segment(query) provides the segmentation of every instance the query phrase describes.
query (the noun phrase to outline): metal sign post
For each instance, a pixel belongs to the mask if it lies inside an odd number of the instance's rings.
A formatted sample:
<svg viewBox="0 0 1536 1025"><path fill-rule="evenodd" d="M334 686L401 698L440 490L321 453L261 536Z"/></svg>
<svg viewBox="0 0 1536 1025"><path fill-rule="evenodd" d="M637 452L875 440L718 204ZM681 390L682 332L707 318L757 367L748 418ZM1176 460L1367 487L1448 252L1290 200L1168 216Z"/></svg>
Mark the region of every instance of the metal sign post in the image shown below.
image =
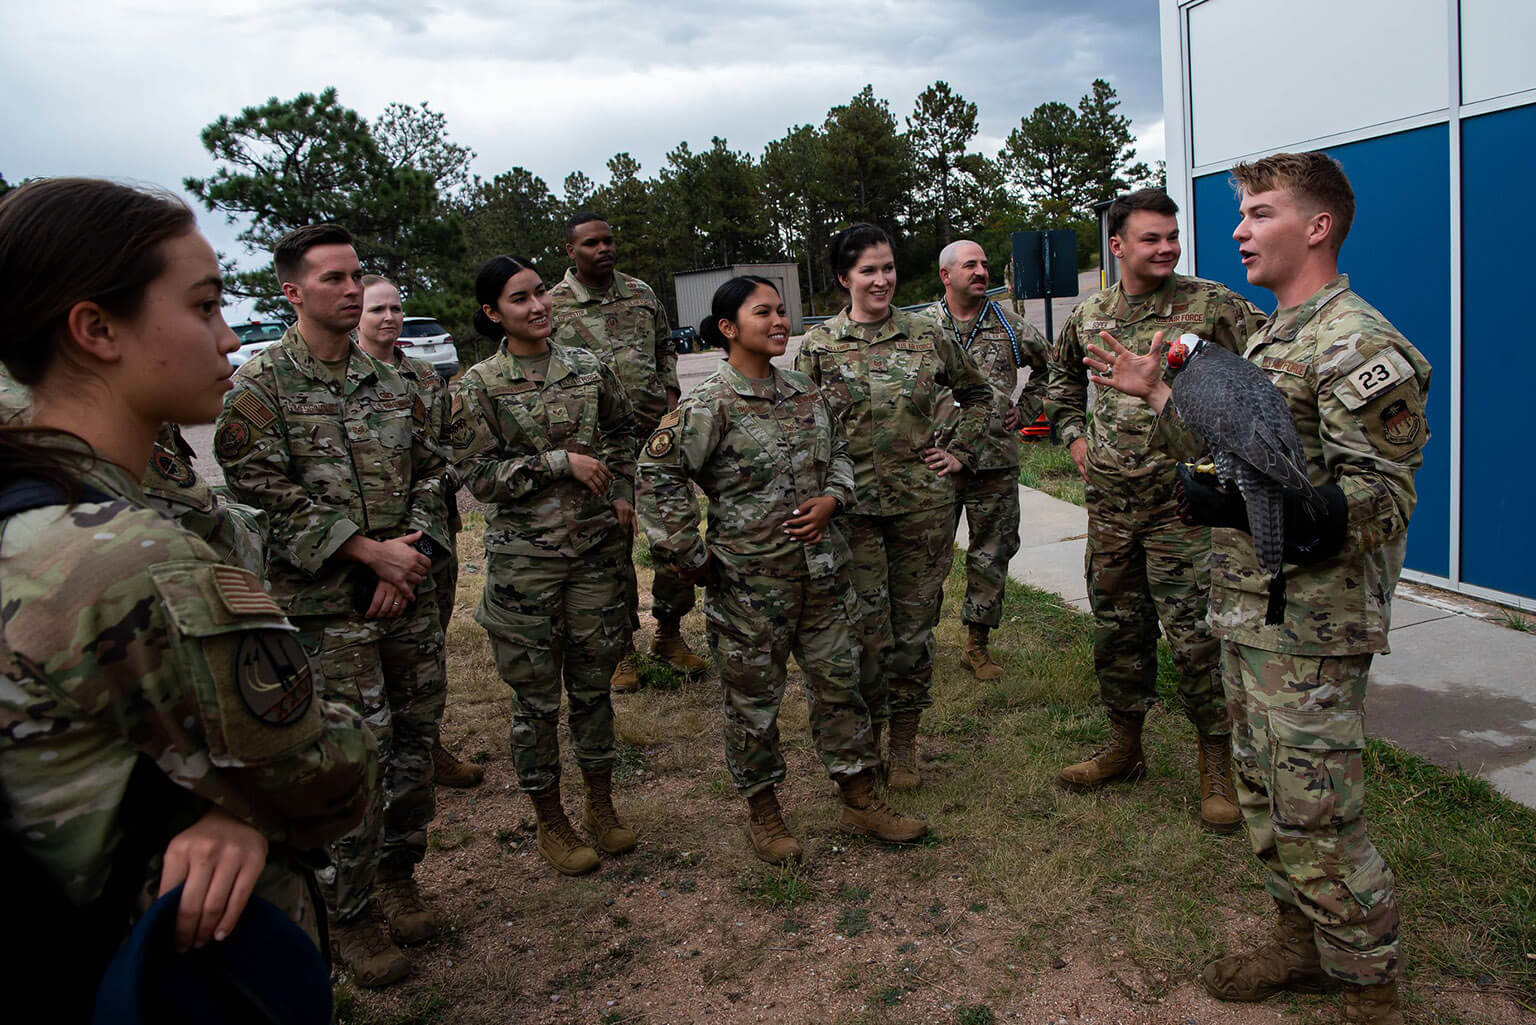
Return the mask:
<svg viewBox="0 0 1536 1025"><path fill-rule="evenodd" d="M1014 298L1022 300L1041 298L1045 304L1046 342L1052 346L1055 342L1053 321L1052 298L1078 295L1076 233L1070 229L1049 230L1012 232L1012 253Z"/></svg>

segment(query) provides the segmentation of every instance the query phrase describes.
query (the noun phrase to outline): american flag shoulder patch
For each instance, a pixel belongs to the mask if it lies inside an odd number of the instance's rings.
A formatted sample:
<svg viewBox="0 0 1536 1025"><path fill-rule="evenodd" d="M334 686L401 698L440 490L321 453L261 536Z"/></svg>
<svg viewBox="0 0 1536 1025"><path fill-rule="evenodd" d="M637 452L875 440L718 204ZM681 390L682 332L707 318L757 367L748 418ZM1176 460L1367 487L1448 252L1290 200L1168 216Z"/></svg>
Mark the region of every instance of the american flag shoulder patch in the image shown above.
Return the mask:
<svg viewBox="0 0 1536 1025"><path fill-rule="evenodd" d="M211 570L215 589L220 600L230 614L237 616L268 615L281 617L282 611L270 594L264 590L258 578L247 570L232 566L215 566Z"/></svg>
<svg viewBox="0 0 1536 1025"><path fill-rule="evenodd" d="M263 430L276 419L276 415L257 395L250 391L242 391L231 403L231 407L248 421L258 430Z"/></svg>

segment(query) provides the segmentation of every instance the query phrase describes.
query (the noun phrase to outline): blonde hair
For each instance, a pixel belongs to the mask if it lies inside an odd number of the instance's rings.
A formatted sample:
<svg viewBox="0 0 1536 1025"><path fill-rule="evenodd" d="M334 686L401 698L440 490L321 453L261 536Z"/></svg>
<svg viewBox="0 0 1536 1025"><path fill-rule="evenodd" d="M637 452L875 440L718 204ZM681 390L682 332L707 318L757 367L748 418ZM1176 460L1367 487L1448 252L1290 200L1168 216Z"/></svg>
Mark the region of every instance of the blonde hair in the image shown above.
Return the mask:
<svg viewBox="0 0 1536 1025"><path fill-rule="evenodd" d="M1333 227L1328 239L1336 253L1349 233L1355 213L1354 193L1340 162L1320 150L1298 153L1276 153L1257 161L1239 163L1232 168L1231 175L1236 188L1250 195L1285 188L1300 199L1333 216Z"/></svg>

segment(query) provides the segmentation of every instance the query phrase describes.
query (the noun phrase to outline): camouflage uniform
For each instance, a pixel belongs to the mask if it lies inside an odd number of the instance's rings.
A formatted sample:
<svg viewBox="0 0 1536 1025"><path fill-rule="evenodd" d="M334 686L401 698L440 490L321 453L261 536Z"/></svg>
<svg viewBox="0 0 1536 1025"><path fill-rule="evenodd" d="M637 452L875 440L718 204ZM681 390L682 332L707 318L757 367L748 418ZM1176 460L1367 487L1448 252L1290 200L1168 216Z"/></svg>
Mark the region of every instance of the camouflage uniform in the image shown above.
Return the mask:
<svg viewBox="0 0 1536 1025"><path fill-rule="evenodd" d="M159 430L148 467L139 484L150 507L173 520L206 542L221 562L246 568L264 580L266 516L260 509L222 500L191 466L196 455L175 424L166 423ZM25 422L30 419L30 390L15 381L0 365L0 424Z"/></svg>
<svg viewBox="0 0 1536 1025"><path fill-rule="evenodd" d="M918 712L928 706L934 649L932 630L940 614L943 582L950 568L956 499L953 476L940 477L923 462L921 454L934 441L935 423L945 411L938 403L947 389L962 403L962 414L947 450L969 469L984 443L991 388L968 356L930 319L897 311L877 326L854 323L847 309L804 335L795 368L816 382L846 435L854 467L855 493L843 525L851 547L850 575L861 602L861 686L872 719L878 724L895 715Z"/></svg>
<svg viewBox="0 0 1536 1025"><path fill-rule="evenodd" d="M667 410L668 389L680 391L666 310L649 286L639 279L616 271L610 289L598 295L578 281L573 267L550 291L554 329L550 342L591 351L617 376L635 413L637 439L650 436ZM657 619L678 620L695 607L694 587L660 564L655 569L652 586L652 612ZM631 560L624 582L632 630L639 628L638 585Z"/></svg>
<svg viewBox="0 0 1536 1025"><path fill-rule="evenodd" d="M551 343L545 381L529 379L518 358L505 347L467 372L459 383L450 432L458 472L471 493L489 507L485 544L488 563L485 590L474 617L489 633L501 676L514 693L510 742L521 789L532 794L547 790L559 780L558 724L562 676L570 706L570 731L577 761L584 768L606 768L614 761L614 741L609 679L629 636L629 613L621 581L629 558L630 538L620 527L611 502L632 501L636 442L633 410L615 373L592 353ZM572 475L567 453L591 454L615 474L607 496L596 497Z"/></svg>
<svg viewBox="0 0 1536 1025"><path fill-rule="evenodd" d="M0 425L18 423L28 418L31 400L29 389L17 382L4 365L0 363Z"/></svg>
<svg viewBox="0 0 1536 1025"><path fill-rule="evenodd" d="M363 618L377 581L359 564L335 555L354 533L384 541L419 529L434 541L439 555L447 549L446 515L442 496L443 454L429 434L426 409L402 374L351 346L343 382L334 379L293 326L279 342L240 367L218 422L214 448L232 492L269 515L269 585L298 628L300 641L320 668L327 697L350 705L365 718L378 739L383 775L380 801L363 825L332 846L333 872L323 873L330 910L338 922L352 921L365 910L375 878L407 878L425 853L426 831L434 810L431 754L444 704L443 647L430 575L416 589L416 598L398 618Z"/></svg>
<svg viewBox="0 0 1536 1025"><path fill-rule="evenodd" d="M963 623L989 627L999 626L1008 564L1020 547L1019 464L1017 433L1004 427L1008 410L1015 410L1021 424L1032 422L1043 408L1049 350L1046 340L1031 325L997 303L988 302L978 317L963 321L952 317L943 300L923 312L953 335L956 343L966 350L992 387L987 436L977 453L975 466L956 480L956 487L967 521L969 540L966 562L966 590L962 613ZM1029 367L1029 378L1016 403L1013 399L1019 369ZM952 401L946 394L940 403Z"/></svg>
<svg viewBox="0 0 1536 1025"><path fill-rule="evenodd" d="M1175 274L1149 296L1129 297L1120 281L1076 306L1061 330L1050 365L1046 409L1064 445L1087 436L1089 537L1084 563L1094 619L1094 659L1103 703L1109 710L1141 712L1155 704L1159 621L1181 675L1179 697L1187 715L1202 736L1223 736L1231 731L1218 681L1218 647L1206 623L1209 582L1210 529L1185 525L1178 519L1174 468L1179 459L1199 455L1196 445L1173 451L1148 405L1111 388L1095 389L1091 423L1085 424L1087 373L1082 361L1087 343L1100 344L1099 331L1108 331L1134 353L1146 353L1159 330L1170 344L1180 333L1193 333L1238 353L1264 318L1247 300L1217 283Z"/></svg>
<svg viewBox="0 0 1536 1025"><path fill-rule="evenodd" d="M71 899L83 903L99 897L123 835L118 813L137 761L144 757L190 795L182 806L165 807L164 843L213 805L265 832L272 846L257 892L285 909L315 938L317 924L297 855L327 842L358 822L374 799L377 764L373 739L350 708L317 698L312 669L281 610L248 570L217 563L207 545L150 509L138 484L114 463L93 460L85 443L69 435L50 435L43 442L76 467L78 479L112 498L17 513L0 524L0 601L6 609L0 643L0 785L9 807L4 826L52 873Z"/></svg>
<svg viewBox="0 0 1536 1025"><path fill-rule="evenodd" d="M448 434L451 418L451 393L449 383L439 376L429 362L404 355L403 349L395 348L395 367L413 386L415 392L426 406L430 433L445 453L452 453ZM443 557L434 561L431 574L434 579L434 589L442 630L446 632L453 614L459 570L456 539L463 526L456 499L460 483L455 468L451 465L445 469L442 479L443 496L447 514L448 549Z"/></svg>
<svg viewBox="0 0 1536 1025"><path fill-rule="evenodd" d="M778 744L777 717L791 651L805 672L813 733L832 778L847 779L877 765L869 714L859 687L858 647L852 636L858 606L846 571L848 545L833 522L819 542L809 545L787 537L783 525L810 498L828 494L846 506L853 501L853 472L845 440L815 386L802 374L775 368L769 381L752 380L728 364L691 391L647 443L638 470L639 499L647 535L656 558L692 571L713 559L714 577L704 602L710 640L724 689L724 732L727 764L740 791L748 796L784 781L785 765ZM694 480L709 499L707 542L701 542L693 486Z"/></svg>
<svg viewBox="0 0 1536 1025"><path fill-rule="evenodd" d="M1417 498L1413 481L1428 434L1424 408L1432 369L1417 349L1338 276L1299 306L1280 310L1249 343L1245 355L1263 369L1286 397L1306 450L1311 483L1339 485L1349 505L1349 536L1339 554L1310 566L1287 566L1285 620L1273 627L1264 624L1269 574L1259 566L1250 536L1230 528L1213 531L1211 627L1221 642L1223 678L1232 719L1237 790L1253 849L1269 870L1266 886L1277 899L1297 905L1313 922L1323 969L1339 979L1367 986L1392 981L1399 971L1398 912L1392 872L1365 834L1363 765L1365 691L1372 654L1387 652L1391 599L1403 565L1407 526Z"/></svg>
<svg viewBox="0 0 1536 1025"><path fill-rule="evenodd" d="M221 500L193 468L194 453L175 424L164 424L160 431L141 485L150 506L204 540L214 551L219 561L244 567L264 580L266 573L265 541L267 516L261 509Z"/></svg>

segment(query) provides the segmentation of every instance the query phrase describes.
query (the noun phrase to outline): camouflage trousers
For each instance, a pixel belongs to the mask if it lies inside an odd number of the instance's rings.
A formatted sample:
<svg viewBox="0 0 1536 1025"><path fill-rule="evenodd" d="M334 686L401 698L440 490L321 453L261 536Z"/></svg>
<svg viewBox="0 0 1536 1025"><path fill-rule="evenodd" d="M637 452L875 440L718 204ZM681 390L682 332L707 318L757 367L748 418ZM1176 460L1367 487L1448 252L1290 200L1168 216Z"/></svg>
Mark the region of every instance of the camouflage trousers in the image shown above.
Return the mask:
<svg viewBox="0 0 1536 1025"><path fill-rule="evenodd" d="M455 606L456 592L459 570L455 544L454 549L434 566L430 574L434 584L433 596L438 610L440 626L445 635L451 621Z"/></svg>
<svg viewBox="0 0 1536 1025"><path fill-rule="evenodd" d="M961 618L964 623L992 628L1000 625L1008 563L1020 547L1019 526L1021 516L1018 489L1018 470L1014 468L959 475L956 479L959 507L964 511L969 539L965 566L966 574L965 593Z"/></svg>
<svg viewBox="0 0 1536 1025"><path fill-rule="evenodd" d="M659 560L653 560L654 572L652 586L652 614L658 620L679 620L696 606L695 588L693 584L680 578L675 570L665 565ZM640 628L638 584L633 559L629 557L625 564L623 585L631 632Z"/></svg>
<svg viewBox="0 0 1536 1025"><path fill-rule="evenodd" d="M530 556L489 552L485 590L474 617L488 632L500 675L513 692L510 744L521 790L538 793L558 784L560 773L558 727L563 683L569 706L570 737L577 763L587 769L611 765L614 758L613 711L609 693L610 677L628 642L629 616L622 585L623 567L630 564L627 536L620 534L611 542L600 545L579 558Z"/></svg>
<svg viewBox="0 0 1536 1025"><path fill-rule="evenodd" d="M1103 705L1118 711L1146 710L1156 703L1159 621L1181 675L1178 696L1187 716L1203 736L1223 736L1231 731L1218 677L1219 648L1206 622L1210 577L1210 530L1181 523L1171 498L1142 504L1120 496L1107 495L1090 485L1087 496L1089 533L1085 561L1089 599L1094 619L1094 660Z"/></svg>
<svg viewBox="0 0 1536 1025"><path fill-rule="evenodd" d="M322 674L325 697L354 709L368 725L379 745L380 783L375 806L352 832L329 846L332 867L320 873L327 904L334 919L344 922L364 911L376 877L393 878L409 876L426 851L427 829L435 810L431 750L436 741L445 698L445 652L435 596L427 594L395 619L367 620L358 615L294 618L300 641Z"/></svg>
<svg viewBox="0 0 1536 1025"><path fill-rule="evenodd" d="M1367 836L1364 814L1364 700L1371 655L1319 657L1275 653L1226 642L1221 647L1223 678L1233 726L1232 743L1237 794L1253 850L1269 871L1265 886L1274 897L1297 906L1311 919L1323 969L1336 978L1366 986L1395 980L1400 969L1399 916L1392 871Z"/></svg>
<svg viewBox="0 0 1536 1025"><path fill-rule="evenodd" d="M850 577L862 607L857 634L863 649L860 671L861 687L871 719L878 724L897 714L920 711L932 704L930 689L935 647L932 631L940 616L944 580L950 568L955 527L954 505L946 505L895 516L847 516L839 519L851 548Z"/></svg>
<svg viewBox="0 0 1536 1025"><path fill-rule="evenodd" d="M716 583L706 592L705 611L710 646L720 671L724 702L723 730L727 765L739 789L746 797L785 780L785 764L780 750L777 717L786 685L787 660L792 653L805 674L811 731L830 776L845 779L878 765L869 713L859 686L859 648L852 635L859 602L844 575L794 579L717 573Z"/></svg>

